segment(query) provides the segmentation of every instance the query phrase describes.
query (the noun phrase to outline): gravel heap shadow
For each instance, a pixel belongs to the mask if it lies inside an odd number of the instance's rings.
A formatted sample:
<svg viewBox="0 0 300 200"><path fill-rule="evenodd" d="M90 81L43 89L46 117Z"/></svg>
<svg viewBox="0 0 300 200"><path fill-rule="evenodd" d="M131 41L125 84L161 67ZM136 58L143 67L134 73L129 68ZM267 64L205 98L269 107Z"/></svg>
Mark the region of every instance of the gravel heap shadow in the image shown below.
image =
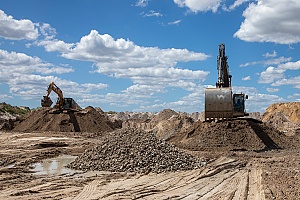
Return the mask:
<svg viewBox="0 0 300 200"><path fill-rule="evenodd" d="M104 137L100 144L92 148L87 150L68 166L71 168L82 170L100 170L118 172L130 172L147 173L151 172L158 173L169 171L186 170L195 169L200 167L204 164L200 160L180 150L174 146L169 144L164 141L157 139L153 133L140 130L136 130L131 128L117 130L106 135Z"/></svg>

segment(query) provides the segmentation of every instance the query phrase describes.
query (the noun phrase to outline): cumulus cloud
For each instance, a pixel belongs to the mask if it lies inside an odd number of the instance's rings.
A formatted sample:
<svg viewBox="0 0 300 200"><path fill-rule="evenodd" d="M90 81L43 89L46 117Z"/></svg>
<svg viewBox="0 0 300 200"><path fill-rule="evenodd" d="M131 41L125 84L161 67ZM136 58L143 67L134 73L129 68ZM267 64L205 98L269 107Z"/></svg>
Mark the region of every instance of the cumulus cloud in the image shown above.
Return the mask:
<svg viewBox="0 0 300 200"><path fill-rule="evenodd" d="M248 95L248 99L246 101L246 108L247 112L264 112L265 110L270 104L278 102L282 102L286 101L285 99L279 96L274 94L269 94L261 93L256 89L258 88L252 87L238 86L237 88L236 86L232 88L234 93L238 93L242 92Z"/></svg>
<svg viewBox="0 0 300 200"><path fill-rule="evenodd" d="M295 76L297 77L288 78L290 79L285 78L278 80L271 84L273 86L291 85L293 85L294 88L296 88L300 89L300 76Z"/></svg>
<svg viewBox="0 0 300 200"><path fill-rule="evenodd" d="M300 21L298 20L300 16L300 2L297 0L283 0L279 1L267 0L258 0L257 2L253 2L249 4L248 8L242 13L245 18L239 29L234 35L242 40L250 42L272 42L280 44L291 44L300 42L300 29L298 28L300 25Z"/></svg>
<svg viewBox="0 0 300 200"><path fill-rule="evenodd" d="M198 83L205 80L209 72L201 70L197 70L181 69L176 67L180 62L199 61L207 59L209 56L203 53L198 53L190 51L186 49L177 49L173 48L167 49L160 49L157 47L144 47L136 45L131 41L121 38L116 40L107 34L101 35L96 30L92 30L89 35L83 36L79 42L75 43L66 43L57 39L41 41L37 45L44 46L47 51L59 51L63 57L70 59L94 62L97 68L94 72L105 74L118 78L126 78L132 80L134 84L145 85L152 85L154 88L157 85L164 85L164 87L180 87L173 83L189 80L196 80Z"/></svg>
<svg viewBox="0 0 300 200"><path fill-rule="evenodd" d="M86 84L81 84L82 87L83 85L84 89L85 87L87 91L97 90L101 90L107 88L108 86L108 84L98 83L99 84L88 83L84 83Z"/></svg>
<svg viewBox="0 0 300 200"><path fill-rule="evenodd" d="M262 83L271 83L275 81L276 80L285 78L284 77L284 72L286 71L282 69L278 69L274 67L271 66L269 67L264 71L260 74L259 81L257 82Z"/></svg>
<svg viewBox="0 0 300 200"><path fill-rule="evenodd" d="M279 90L279 88L266 88L267 92L272 93L280 91Z"/></svg>
<svg viewBox="0 0 300 200"><path fill-rule="evenodd" d="M222 1L223 0L174 0L174 4L175 3L180 7L187 7L190 11L195 13L202 12L211 11L215 13L218 9Z"/></svg>
<svg viewBox="0 0 300 200"><path fill-rule="evenodd" d="M55 37L56 35L56 29L52 27L51 26L50 24L46 23L41 23L43 24L39 24L39 29L41 33L45 38L46 39L51 39Z"/></svg>
<svg viewBox="0 0 300 200"><path fill-rule="evenodd" d="M300 59L299 61L293 62L289 62L280 64L276 67L271 67L273 66L268 67L265 71L261 72L258 83L266 83L270 84L270 82L272 86L291 85L292 85L296 88L300 88L300 76L294 77L287 79L284 74L287 70L299 70L300 68Z"/></svg>
<svg viewBox="0 0 300 200"><path fill-rule="evenodd" d="M289 62L282 64L281 63L278 67L279 69L290 70L300 70L300 59L299 61L293 62Z"/></svg>
<svg viewBox="0 0 300 200"><path fill-rule="evenodd" d="M75 82L67 80L62 79L54 76L56 74L69 73L74 71L73 68L66 66L56 66L50 63L45 62L37 57L32 57L25 54L24 53L10 52L4 50L0 50L0 82L8 85L9 90L12 95L5 97L15 96L19 96L25 99L36 99L40 98L46 91L48 84L52 81L56 83L62 88L66 88L67 94L72 94L72 96L76 95L80 97L84 94L92 90L103 89L107 87L107 85L102 83L96 84L79 84Z"/></svg>
<svg viewBox="0 0 300 200"><path fill-rule="evenodd" d="M10 95L6 94L0 94L0 100L3 101L8 100L12 98L14 98Z"/></svg>
<svg viewBox="0 0 300 200"><path fill-rule="evenodd" d="M37 39L38 35L38 30L35 26L35 24L31 21L26 19L18 20L15 19L11 16L7 15L4 11L0 10L0 37L11 40L20 40L24 39L29 40L33 40Z"/></svg>

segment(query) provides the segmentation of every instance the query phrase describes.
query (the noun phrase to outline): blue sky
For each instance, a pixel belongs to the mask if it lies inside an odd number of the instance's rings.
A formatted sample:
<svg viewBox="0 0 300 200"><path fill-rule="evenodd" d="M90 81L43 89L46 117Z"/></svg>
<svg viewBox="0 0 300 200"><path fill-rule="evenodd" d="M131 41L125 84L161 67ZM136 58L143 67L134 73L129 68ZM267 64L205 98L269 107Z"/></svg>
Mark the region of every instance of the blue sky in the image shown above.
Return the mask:
<svg viewBox="0 0 300 200"><path fill-rule="evenodd" d="M217 64L218 44L225 43L234 92L242 92L248 94L247 111L263 111L271 104L277 102L300 101L300 45L300 2L296 0L151 0L111 0L107 1L85 0L72 1L34 0L27 1L17 0L2 0L0 6L0 100L15 105L28 106L34 108L40 106L40 99L45 95L48 84L53 81L62 89L64 96L74 98L81 107L91 106L100 107L105 111L159 111L168 108L178 111L193 112L201 112L204 108L204 91L206 87L214 87L217 80ZM51 94L52 101L57 98L55 94Z"/></svg>

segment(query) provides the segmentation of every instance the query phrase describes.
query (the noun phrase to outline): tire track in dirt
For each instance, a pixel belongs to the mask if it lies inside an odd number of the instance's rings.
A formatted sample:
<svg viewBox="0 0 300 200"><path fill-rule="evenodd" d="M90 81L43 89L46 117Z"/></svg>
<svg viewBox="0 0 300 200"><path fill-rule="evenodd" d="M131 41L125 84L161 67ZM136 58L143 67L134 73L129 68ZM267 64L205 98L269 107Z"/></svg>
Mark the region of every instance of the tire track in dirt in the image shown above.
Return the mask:
<svg viewBox="0 0 300 200"><path fill-rule="evenodd" d="M255 166L251 168L249 174L249 184L248 199L255 199L259 200L261 199L265 199L264 191L262 183L262 178L261 173L262 175L262 169L257 167L258 166Z"/></svg>
<svg viewBox="0 0 300 200"><path fill-rule="evenodd" d="M94 193L97 189L97 186L103 181L98 180L94 180L91 182L83 188L83 190L72 200L81 200L86 199L84 200L92 199Z"/></svg>
<svg viewBox="0 0 300 200"><path fill-rule="evenodd" d="M132 177L128 179L116 179L101 185L98 185L97 192L93 189L93 198L100 199L182 199L235 199L264 199L264 194L263 187L261 183L261 174L262 170L256 166L249 165L245 166L237 160L229 158L222 157L209 164L205 168L194 170L174 172L170 172L162 174L152 174L141 176ZM87 191L92 189L86 188ZM88 198L87 194L84 198Z"/></svg>

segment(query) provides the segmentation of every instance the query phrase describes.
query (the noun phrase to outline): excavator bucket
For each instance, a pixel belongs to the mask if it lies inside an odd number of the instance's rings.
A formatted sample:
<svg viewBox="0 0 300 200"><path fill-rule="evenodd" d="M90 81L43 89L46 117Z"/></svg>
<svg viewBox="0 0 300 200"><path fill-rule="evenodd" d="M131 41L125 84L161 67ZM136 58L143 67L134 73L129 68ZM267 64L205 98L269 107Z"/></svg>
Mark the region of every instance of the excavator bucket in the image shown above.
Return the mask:
<svg viewBox="0 0 300 200"><path fill-rule="evenodd" d="M51 97L43 96L43 99L41 99L41 106L44 107L51 107L52 103L53 103L51 99L49 98Z"/></svg>

